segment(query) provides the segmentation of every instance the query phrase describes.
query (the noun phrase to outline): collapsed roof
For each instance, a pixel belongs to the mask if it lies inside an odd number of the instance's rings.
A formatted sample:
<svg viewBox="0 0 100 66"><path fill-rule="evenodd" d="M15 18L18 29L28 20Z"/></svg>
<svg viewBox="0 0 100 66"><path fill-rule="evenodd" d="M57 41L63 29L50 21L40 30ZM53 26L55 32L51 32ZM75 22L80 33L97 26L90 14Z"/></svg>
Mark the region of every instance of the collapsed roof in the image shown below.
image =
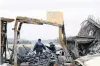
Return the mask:
<svg viewBox="0 0 100 66"><path fill-rule="evenodd" d="M95 54L100 53L100 21L95 19L93 16L89 16L83 23L82 21L82 25L80 30L77 36L72 37L68 37L67 40L68 48L71 53L72 51L72 55L76 57L83 56L89 54Z"/></svg>
<svg viewBox="0 0 100 66"><path fill-rule="evenodd" d="M87 36L85 37L90 36L91 36L97 39L100 39L100 21L96 19L92 16L89 16L88 19L85 20L82 24L82 26L78 34L78 36Z"/></svg>

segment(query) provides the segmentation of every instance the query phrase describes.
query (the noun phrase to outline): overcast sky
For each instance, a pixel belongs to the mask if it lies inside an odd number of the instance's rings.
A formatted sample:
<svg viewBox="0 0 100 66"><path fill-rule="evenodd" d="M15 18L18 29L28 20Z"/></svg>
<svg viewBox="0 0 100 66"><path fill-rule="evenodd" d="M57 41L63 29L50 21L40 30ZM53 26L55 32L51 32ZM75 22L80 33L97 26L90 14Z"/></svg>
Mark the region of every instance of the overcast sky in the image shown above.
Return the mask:
<svg viewBox="0 0 100 66"><path fill-rule="evenodd" d="M93 15L97 18L100 18L100 1L98 0L0 0L0 17L10 17L15 18L17 16L26 16L34 18L38 18L46 20L46 13L49 11L62 11L64 16L64 20L66 31L66 36L73 36L77 35L80 29L80 25L82 22L83 21L89 16L87 15ZM42 26L34 25L28 25L24 24L21 31L21 36L19 36L23 39L27 39L32 40L40 38L45 39L54 39L58 37L58 28L53 26L53 27L49 25ZM10 23L9 25L8 23L8 38L13 38L13 32L12 28L14 27L14 23Z"/></svg>

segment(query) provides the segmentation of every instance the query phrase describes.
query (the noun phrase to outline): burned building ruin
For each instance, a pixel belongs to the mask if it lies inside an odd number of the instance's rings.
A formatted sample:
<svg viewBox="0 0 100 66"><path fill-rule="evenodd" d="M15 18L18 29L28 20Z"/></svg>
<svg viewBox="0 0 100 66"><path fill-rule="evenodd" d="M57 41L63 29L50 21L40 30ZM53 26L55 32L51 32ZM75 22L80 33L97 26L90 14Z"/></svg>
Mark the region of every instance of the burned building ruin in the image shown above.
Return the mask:
<svg viewBox="0 0 100 66"><path fill-rule="evenodd" d="M99 20L96 20L93 16L89 16L83 23L82 21L82 25L80 30L77 36L72 37L68 37L67 40L68 48L70 52L70 54L73 56L71 57L77 58L81 56L89 55L98 54L100 53L100 25Z"/></svg>

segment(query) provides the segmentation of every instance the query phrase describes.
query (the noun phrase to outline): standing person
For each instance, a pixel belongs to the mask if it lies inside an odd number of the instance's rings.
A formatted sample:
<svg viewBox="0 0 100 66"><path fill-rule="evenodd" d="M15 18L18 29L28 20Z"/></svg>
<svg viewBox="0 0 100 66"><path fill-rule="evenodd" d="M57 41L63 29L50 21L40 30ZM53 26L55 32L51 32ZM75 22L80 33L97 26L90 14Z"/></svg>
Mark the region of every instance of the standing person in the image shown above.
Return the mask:
<svg viewBox="0 0 100 66"><path fill-rule="evenodd" d="M36 49L36 54L40 54L38 53L42 54L44 48L44 50L46 50L44 45L41 41L41 39L38 39L38 43L37 41L36 43L33 50L34 52Z"/></svg>
<svg viewBox="0 0 100 66"><path fill-rule="evenodd" d="M54 53L56 53L56 49L54 44L52 42L48 43L50 44L50 48L49 46L45 46Z"/></svg>

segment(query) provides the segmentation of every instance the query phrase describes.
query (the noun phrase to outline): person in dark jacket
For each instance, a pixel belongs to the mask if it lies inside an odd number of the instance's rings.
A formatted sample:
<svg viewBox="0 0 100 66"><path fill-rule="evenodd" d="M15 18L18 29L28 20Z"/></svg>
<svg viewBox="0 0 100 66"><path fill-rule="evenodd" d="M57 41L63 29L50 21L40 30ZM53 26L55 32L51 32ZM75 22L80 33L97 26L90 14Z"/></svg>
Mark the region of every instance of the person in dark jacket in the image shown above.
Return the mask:
<svg viewBox="0 0 100 66"><path fill-rule="evenodd" d="M38 53L42 54L44 48L45 51L46 49L44 45L41 41L41 39L38 39L38 43L37 41L36 43L33 50L34 52L36 49L36 54L40 54Z"/></svg>
<svg viewBox="0 0 100 66"><path fill-rule="evenodd" d="M54 44L52 42L48 43L50 44L50 48L49 46L45 46L54 53L56 53L56 49Z"/></svg>

